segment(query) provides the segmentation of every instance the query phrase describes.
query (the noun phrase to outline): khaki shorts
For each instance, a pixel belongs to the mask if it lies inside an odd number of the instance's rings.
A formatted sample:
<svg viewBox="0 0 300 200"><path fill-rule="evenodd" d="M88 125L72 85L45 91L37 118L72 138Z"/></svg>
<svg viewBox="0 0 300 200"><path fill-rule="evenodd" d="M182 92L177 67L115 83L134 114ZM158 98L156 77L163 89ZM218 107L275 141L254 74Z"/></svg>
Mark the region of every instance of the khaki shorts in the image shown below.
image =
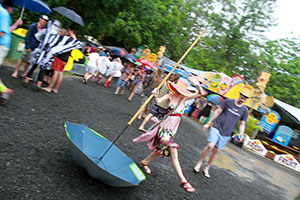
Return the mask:
<svg viewBox="0 0 300 200"><path fill-rule="evenodd" d="M5 45L0 45L0 67L4 59L7 55L9 51L9 47L8 49Z"/></svg>
<svg viewBox="0 0 300 200"><path fill-rule="evenodd" d="M33 51L28 51L24 50L22 53L22 58L21 56L22 61L26 62L30 62L28 63L32 62L34 56Z"/></svg>

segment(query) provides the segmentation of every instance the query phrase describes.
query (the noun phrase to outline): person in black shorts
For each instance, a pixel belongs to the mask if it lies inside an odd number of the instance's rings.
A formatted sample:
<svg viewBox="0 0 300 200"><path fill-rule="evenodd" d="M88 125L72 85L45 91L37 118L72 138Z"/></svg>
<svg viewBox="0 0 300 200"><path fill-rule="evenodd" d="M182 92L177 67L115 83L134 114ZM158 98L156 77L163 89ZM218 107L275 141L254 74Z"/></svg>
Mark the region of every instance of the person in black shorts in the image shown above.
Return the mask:
<svg viewBox="0 0 300 200"><path fill-rule="evenodd" d="M160 119L166 114L168 106L169 105L164 103L166 102L161 103L163 104L155 104L151 109L149 113L145 118L140 126L139 126L138 130L144 132L148 131L144 128L148 121L154 116ZM159 92L158 96L161 97L169 93L169 89L166 82L165 81L162 87ZM178 80L180 76L179 74L174 74L170 77L169 81L174 82L176 83Z"/></svg>

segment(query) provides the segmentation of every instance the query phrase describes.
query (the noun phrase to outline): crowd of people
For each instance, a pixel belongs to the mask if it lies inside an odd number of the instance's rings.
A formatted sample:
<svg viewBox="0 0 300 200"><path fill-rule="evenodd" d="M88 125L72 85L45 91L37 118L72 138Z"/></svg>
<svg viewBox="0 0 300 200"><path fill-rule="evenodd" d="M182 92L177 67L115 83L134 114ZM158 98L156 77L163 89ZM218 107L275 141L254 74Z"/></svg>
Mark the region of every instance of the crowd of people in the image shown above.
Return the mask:
<svg viewBox="0 0 300 200"><path fill-rule="evenodd" d="M92 80L99 84L103 83L104 87L110 87L113 78L118 78L114 95L123 95L127 85L129 89L128 101L131 102L136 93L142 96L141 104L147 101L150 96L155 96L139 114L138 119L143 120L137 129L143 133L132 141L136 143L148 141L148 148L152 151L145 159L139 162L147 174L151 174L150 163L159 156L167 157L171 155L171 164L180 181L180 185L188 192L195 192L195 188L190 184L184 175L179 162L177 149L181 146L174 141L182 116L186 109L185 102L190 99L200 98L204 93L200 83L192 83L198 88L197 92L188 91L186 79L180 79L180 75L174 73L158 90L157 87L166 76L160 69L151 68L136 61L134 56L136 49L132 48L128 56L121 56L119 50L104 51L102 46L85 49L83 43L77 40L75 28L71 26L66 29L62 28L61 23L57 20L51 21L46 15L42 15L37 22L30 24L25 40L25 49L12 74L11 78L18 78L22 64L25 63L24 70L21 75L24 79L22 85L26 87L30 81L34 82L36 91L42 90L48 92L58 93L63 77L63 73L68 66L72 66L74 61L86 63L85 67L86 72L82 80L83 85ZM208 143L194 168L194 172L198 173L206 156L212 151L207 165L202 171L205 178L210 178L209 169L216 154L223 149L238 121L242 121L239 127L240 135L243 135L248 114L248 109L242 104L251 96L250 91L246 89L242 90L239 99L235 100L227 99L217 108L207 123L203 118L203 130L207 130L214 121L207 139ZM1 24L0 29L0 65L10 48L10 32L23 22L19 19L11 26L10 14L13 9L12 0L5 0L0 7ZM0 79L0 85L1 99L6 99L13 91L5 86ZM203 116L207 117L213 106L208 103L203 110ZM39 67L37 79L33 79L33 72ZM151 118L155 123L147 129L145 128ZM101 80L106 77L105 81Z"/></svg>

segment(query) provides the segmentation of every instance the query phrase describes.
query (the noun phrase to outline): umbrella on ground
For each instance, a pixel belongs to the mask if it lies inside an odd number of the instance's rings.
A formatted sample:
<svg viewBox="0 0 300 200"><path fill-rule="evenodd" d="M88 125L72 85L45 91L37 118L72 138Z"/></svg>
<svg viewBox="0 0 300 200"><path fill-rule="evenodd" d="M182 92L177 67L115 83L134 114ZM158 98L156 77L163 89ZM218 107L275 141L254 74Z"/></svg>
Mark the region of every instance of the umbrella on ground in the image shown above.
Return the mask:
<svg viewBox="0 0 300 200"><path fill-rule="evenodd" d="M215 94L211 94L206 97L208 101L212 102L213 104L217 105L221 104L222 100L223 101L225 100L219 95Z"/></svg>
<svg viewBox="0 0 300 200"><path fill-rule="evenodd" d="M48 14L51 12L51 9L48 7L49 6L40 0L13 0L13 4L23 7L22 10L20 18L22 18L24 12L24 8L28 9L28 10L37 12L41 13Z"/></svg>
<svg viewBox="0 0 300 200"><path fill-rule="evenodd" d="M88 172L89 175L94 178L99 179L108 185L118 187L123 187L134 186L138 185L141 181L145 180L145 176L138 166L126 155L108 140L100 134L96 132L84 125L65 122L65 129L71 145L72 154L75 161Z"/></svg>
<svg viewBox="0 0 300 200"><path fill-rule="evenodd" d="M80 26L85 26L81 16L79 15L74 11L65 7L55 7L57 8L53 8L53 10L66 17L72 21L76 23L82 25Z"/></svg>

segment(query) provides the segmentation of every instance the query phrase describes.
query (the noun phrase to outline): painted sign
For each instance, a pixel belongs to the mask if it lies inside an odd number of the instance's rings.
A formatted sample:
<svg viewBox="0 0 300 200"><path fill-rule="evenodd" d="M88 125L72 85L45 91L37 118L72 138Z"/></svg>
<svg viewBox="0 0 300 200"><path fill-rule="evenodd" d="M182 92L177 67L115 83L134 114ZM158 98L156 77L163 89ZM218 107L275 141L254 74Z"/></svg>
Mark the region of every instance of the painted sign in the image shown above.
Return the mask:
<svg viewBox="0 0 300 200"><path fill-rule="evenodd" d="M221 75L216 73L213 77L210 83L209 88L211 90L216 92L218 91L218 87L222 78L222 77Z"/></svg>
<svg viewBox="0 0 300 200"><path fill-rule="evenodd" d="M153 53L151 53L148 58L148 62L149 60L152 64L153 63L155 62L157 58L157 54Z"/></svg>
<svg viewBox="0 0 300 200"><path fill-rule="evenodd" d="M274 135L272 139L276 142L285 146L287 146L293 134L293 130L287 126L283 125L279 125L281 126L278 126L277 130Z"/></svg>
<svg viewBox="0 0 300 200"><path fill-rule="evenodd" d="M209 86L211 82L211 81L213 78L214 74L211 72L206 72L204 75L203 80L202 87L207 88L209 88Z"/></svg>
<svg viewBox="0 0 300 200"><path fill-rule="evenodd" d="M145 49L142 54L140 58L142 60L148 60L149 54L150 56L151 50L149 49Z"/></svg>
<svg viewBox="0 0 300 200"><path fill-rule="evenodd" d="M231 81L231 78L227 77L224 77L221 81L218 87L218 91L217 92L222 95L225 95L229 89Z"/></svg>
<svg viewBox="0 0 300 200"><path fill-rule="evenodd" d="M292 155L288 154L279 154L274 157L274 161L279 163L283 165L292 169L300 172L300 168L299 163Z"/></svg>
<svg viewBox="0 0 300 200"><path fill-rule="evenodd" d="M281 118L279 114L275 111L272 110L272 111L262 117L260 124L263 128L265 133L270 134L274 129L277 125Z"/></svg>
<svg viewBox="0 0 300 200"><path fill-rule="evenodd" d="M137 46L137 50L134 56L135 56L136 59L140 59L141 56L144 50L144 47L143 46L139 46L138 48Z"/></svg>
<svg viewBox="0 0 300 200"><path fill-rule="evenodd" d="M166 49L166 46L162 46L164 45L160 46L159 50L157 54L158 58L162 58L164 53Z"/></svg>
<svg viewBox="0 0 300 200"><path fill-rule="evenodd" d="M261 91L265 91L264 90L266 87L267 83L268 83L271 76L271 74L267 72L261 72L261 74L259 78L257 83L256 84Z"/></svg>
<svg viewBox="0 0 300 200"><path fill-rule="evenodd" d="M252 140L249 136L246 136L245 139L244 144L243 142L244 147L245 147L259 155L264 157L267 153L268 152L267 150L261 142L261 141L256 139Z"/></svg>
<svg viewBox="0 0 300 200"><path fill-rule="evenodd" d="M244 78L242 76L238 75L234 75L232 78L229 90L225 95L227 97L233 99L237 99L239 96L240 89L241 89L244 83Z"/></svg>

